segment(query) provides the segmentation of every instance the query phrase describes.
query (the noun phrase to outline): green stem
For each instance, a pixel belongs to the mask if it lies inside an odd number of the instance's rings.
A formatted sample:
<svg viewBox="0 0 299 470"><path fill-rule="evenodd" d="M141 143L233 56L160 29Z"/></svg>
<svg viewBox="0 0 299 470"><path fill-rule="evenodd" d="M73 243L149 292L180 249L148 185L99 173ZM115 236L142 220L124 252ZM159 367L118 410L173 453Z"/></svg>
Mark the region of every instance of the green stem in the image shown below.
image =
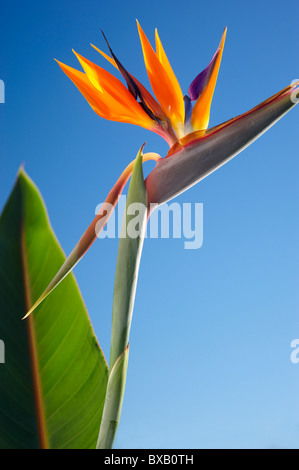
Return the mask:
<svg viewBox="0 0 299 470"><path fill-rule="evenodd" d="M126 379L128 356L129 338L137 281L147 219L147 196L144 183L142 164L142 149L139 150L133 170L127 197L126 210L124 216L119 244L116 268L113 303L110 360L110 370L103 413L98 441L97 448L112 448L119 420L122 405Z"/></svg>

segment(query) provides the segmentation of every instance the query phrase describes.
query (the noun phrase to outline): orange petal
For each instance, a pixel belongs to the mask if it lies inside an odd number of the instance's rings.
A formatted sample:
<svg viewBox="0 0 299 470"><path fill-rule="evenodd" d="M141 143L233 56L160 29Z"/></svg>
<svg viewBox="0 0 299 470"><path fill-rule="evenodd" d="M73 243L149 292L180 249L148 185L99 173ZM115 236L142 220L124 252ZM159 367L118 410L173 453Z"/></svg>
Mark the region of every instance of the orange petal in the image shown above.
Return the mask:
<svg viewBox="0 0 299 470"><path fill-rule="evenodd" d="M64 72L76 86L97 114L98 114L102 117L106 117L110 110L103 104L99 91L95 89L92 85L90 81L84 73L73 68L55 59L58 64Z"/></svg>
<svg viewBox="0 0 299 470"><path fill-rule="evenodd" d="M93 84L98 83L104 92L104 96L108 105L116 112L118 108L117 114L124 114L136 118L145 124L147 128L152 125L152 120L146 113L127 88L123 84L123 83L107 71L82 56L74 51L75 54L89 79ZM114 100L118 103L115 105Z"/></svg>
<svg viewBox="0 0 299 470"><path fill-rule="evenodd" d="M177 79L170 64L166 54L159 37L157 29L155 30L156 50L156 54L165 71L171 82L174 89L180 105L180 115L184 117L184 108L185 110L183 95L181 88Z"/></svg>
<svg viewBox="0 0 299 470"><path fill-rule="evenodd" d="M112 58L95 46L96 45L90 44L94 49L98 52L107 60L116 68L118 69L118 68L113 58Z"/></svg>
<svg viewBox="0 0 299 470"><path fill-rule="evenodd" d="M194 130L200 130L207 129L209 123L210 113L210 109L213 96L218 75L225 41L227 28L225 28L219 47L219 52L214 68L212 72L209 80L205 88L199 97L194 106L192 114L191 122Z"/></svg>
<svg viewBox="0 0 299 470"><path fill-rule="evenodd" d="M156 116L162 120L162 121L165 120L165 115L162 109L159 104L144 86L131 74L129 74L137 85L139 89L146 104L153 113ZM107 60L117 69L118 69L118 67L114 59L109 56L98 48L92 44L90 45L96 50Z"/></svg>
<svg viewBox="0 0 299 470"><path fill-rule="evenodd" d="M138 29L142 46L145 64L151 85L154 92L165 113L169 118L173 124L174 128L178 128L184 121L185 112L184 111L184 107L183 96L181 92L177 87L177 80L173 81L174 74L169 74L170 65L164 68L166 54L163 60L163 64L159 59L148 40L138 21L137 22ZM161 51L161 57L163 54Z"/></svg>
<svg viewBox="0 0 299 470"><path fill-rule="evenodd" d="M80 72L58 61L61 68L77 87L97 114L107 119L120 122L124 122L142 126L148 129L152 129L153 122L122 83L112 75L81 56L76 54L86 73Z"/></svg>

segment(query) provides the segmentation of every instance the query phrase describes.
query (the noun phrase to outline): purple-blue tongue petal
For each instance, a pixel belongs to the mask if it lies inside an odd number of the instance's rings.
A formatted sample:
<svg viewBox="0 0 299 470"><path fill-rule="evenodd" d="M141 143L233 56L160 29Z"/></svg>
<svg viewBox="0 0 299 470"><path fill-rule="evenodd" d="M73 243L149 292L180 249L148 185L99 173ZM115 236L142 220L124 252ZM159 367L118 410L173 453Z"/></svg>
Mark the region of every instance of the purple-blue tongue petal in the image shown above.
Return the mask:
<svg viewBox="0 0 299 470"><path fill-rule="evenodd" d="M185 95L184 97L185 113L185 124L190 122L191 121L192 111L192 104L190 99L189 96Z"/></svg>
<svg viewBox="0 0 299 470"><path fill-rule="evenodd" d="M211 61L207 67L194 79L189 87L188 92L191 101L196 101L206 86L208 82L215 65L217 57L220 51L220 49L218 48Z"/></svg>

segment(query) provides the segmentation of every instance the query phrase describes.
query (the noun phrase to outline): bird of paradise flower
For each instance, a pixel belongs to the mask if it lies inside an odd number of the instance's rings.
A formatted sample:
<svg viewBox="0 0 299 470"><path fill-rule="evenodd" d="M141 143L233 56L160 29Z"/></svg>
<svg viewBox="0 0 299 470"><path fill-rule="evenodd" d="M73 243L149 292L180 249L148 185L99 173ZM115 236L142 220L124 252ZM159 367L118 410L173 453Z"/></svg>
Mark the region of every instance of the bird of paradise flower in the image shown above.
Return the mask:
<svg viewBox="0 0 299 470"><path fill-rule="evenodd" d="M105 119L138 125L156 133L165 139L170 148L165 158L155 153L145 153L142 161L155 160L157 164L145 181L149 208L161 204L181 193L214 171L231 159L254 141L298 103L298 97L294 99L298 92L299 81L296 81L249 111L208 130L211 104L221 62L226 35L226 27L223 33L220 43L210 63L192 82L188 90L188 94L184 96L163 47L157 31L155 30L156 52L152 46L137 20L138 30L141 42L146 70L156 99L133 75L129 73L115 55L103 32L111 57L93 45L92 46L119 71L126 83L127 87L113 75L74 51L84 71L84 73L57 61L61 68L76 86L96 113ZM105 210L100 210L48 287L25 316L28 316L52 290L56 287L81 259L106 224L133 170L133 160L123 172L107 196Z"/></svg>

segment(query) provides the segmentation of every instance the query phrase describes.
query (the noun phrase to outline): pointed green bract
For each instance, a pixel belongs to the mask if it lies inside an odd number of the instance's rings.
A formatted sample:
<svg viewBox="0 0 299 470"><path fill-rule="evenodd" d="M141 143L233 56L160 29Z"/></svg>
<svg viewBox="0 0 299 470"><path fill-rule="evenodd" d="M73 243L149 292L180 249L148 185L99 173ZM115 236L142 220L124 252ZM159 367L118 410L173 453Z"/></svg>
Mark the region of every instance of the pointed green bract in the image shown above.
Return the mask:
<svg viewBox="0 0 299 470"><path fill-rule="evenodd" d="M147 219L147 197L144 184L142 165L142 148L137 156L131 178L121 233L124 238L120 238L118 251L114 290L111 341L110 364L110 371L104 408L97 448L108 449L112 447L120 416L124 393L128 358L128 345L136 288L141 254L142 250Z"/></svg>
<svg viewBox="0 0 299 470"><path fill-rule="evenodd" d="M142 151L140 151L136 159L127 196L126 209L122 226L121 235L127 234L124 238L120 238L118 251L113 298L112 328L110 358L110 368L111 370L115 362L125 349L128 343L138 275L140 260L143 244L147 218L147 196L144 184L142 164ZM136 220L139 236L132 238L135 226L134 219Z"/></svg>
<svg viewBox="0 0 299 470"><path fill-rule="evenodd" d="M21 169L11 195L0 218L0 337L5 346L5 363L0 365L0 448L95 448L100 425L108 376L108 367L93 331L83 300L75 280L72 275L25 321L20 320L31 305L41 294L65 258L51 227L40 194L25 172Z"/></svg>

